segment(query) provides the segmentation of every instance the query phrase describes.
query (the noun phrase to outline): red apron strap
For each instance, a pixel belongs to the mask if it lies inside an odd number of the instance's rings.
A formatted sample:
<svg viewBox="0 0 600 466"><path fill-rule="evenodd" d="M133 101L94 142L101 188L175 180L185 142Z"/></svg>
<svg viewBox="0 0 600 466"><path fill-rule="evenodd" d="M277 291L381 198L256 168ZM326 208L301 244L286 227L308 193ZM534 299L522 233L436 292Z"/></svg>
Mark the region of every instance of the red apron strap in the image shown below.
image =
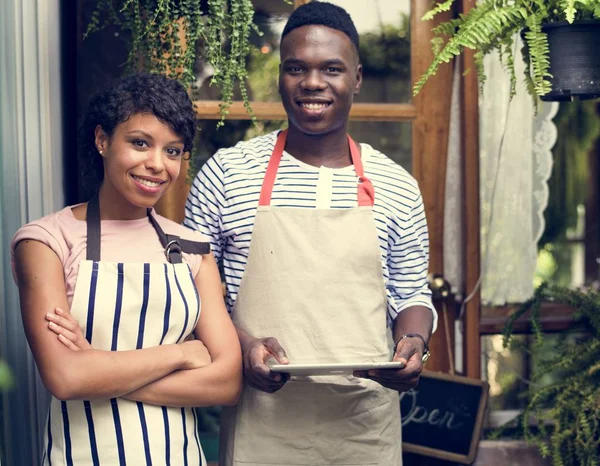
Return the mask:
<svg viewBox="0 0 600 466"><path fill-rule="evenodd" d="M272 193L277 173L285 146L287 135L287 129L279 133L273 152L271 156L263 182L260 195L259 202L259 206L266 206L270 205Z"/></svg>
<svg viewBox="0 0 600 466"><path fill-rule="evenodd" d="M355 172L359 180L357 197L358 195L358 206L373 206L374 204L375 195L374 188L371 181L364 174L364 169L360 153L357 145L348 134L348 137L352 161L354 166Z"/></svg>
<svg viewBox="0 0 600 466"><path fill-rule="evenodd" d="M261 190L259 201L259 206L266 206L270 205L272 193L277 173L285 146L287 135L287 129L279 133L275 146L266 171ZM364 169L358 147L349 135L348 137L349 145L354 168L359 181L357 193L359 206L373 206L375 197L374 188L370 180L364 174Z"/></svg>

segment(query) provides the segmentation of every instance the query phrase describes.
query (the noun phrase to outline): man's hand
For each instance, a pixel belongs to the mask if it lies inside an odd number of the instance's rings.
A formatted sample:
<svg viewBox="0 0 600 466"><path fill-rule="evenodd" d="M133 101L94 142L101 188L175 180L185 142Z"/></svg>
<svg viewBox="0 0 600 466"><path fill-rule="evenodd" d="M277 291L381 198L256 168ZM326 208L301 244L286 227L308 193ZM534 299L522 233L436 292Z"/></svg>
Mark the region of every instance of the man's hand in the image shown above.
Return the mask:
<svg viewBox="0 0 600 466"><path fill-rule="evenodd" d="M424 344L419 338L411 337L413 338L405 337L398 344L393 359L394 362L403 362L406 366L402 369L390 369L363 371L357 371L353 374L357 377L368 378L388 388L402 392L415 388L418 384L419 378L423 368L422 358L424 350Z"/></svg>
<svg viewBox="0 0 600 466"><path fill-rule="evenodd" d="M245 378L251 387L269 393L273 393L282 388L285 383L289 380L289 374L281 374L272 372L266 364L269 359L274 358L281 364L288 364L289 361L284 350L275 338L271 337L267 338L253 338L243 349L243 358Z"/></svg>

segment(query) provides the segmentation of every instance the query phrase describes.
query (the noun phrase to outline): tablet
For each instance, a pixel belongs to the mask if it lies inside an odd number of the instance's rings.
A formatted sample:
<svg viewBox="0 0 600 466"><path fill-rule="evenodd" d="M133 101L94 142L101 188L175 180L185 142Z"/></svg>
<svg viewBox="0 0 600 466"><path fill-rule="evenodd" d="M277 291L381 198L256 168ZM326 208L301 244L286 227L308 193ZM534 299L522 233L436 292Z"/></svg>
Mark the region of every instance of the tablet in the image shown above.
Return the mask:
<svg viewBox="0 0 600 466"><path fill-rule="evenodd" d="M305 376L351 374L357 370L397 369L405 368L405 364L401 362L362 362L360 363L318 363L296 364L276 364L269 366L271 371L281 373L287 373L291 375Z"/></svg>

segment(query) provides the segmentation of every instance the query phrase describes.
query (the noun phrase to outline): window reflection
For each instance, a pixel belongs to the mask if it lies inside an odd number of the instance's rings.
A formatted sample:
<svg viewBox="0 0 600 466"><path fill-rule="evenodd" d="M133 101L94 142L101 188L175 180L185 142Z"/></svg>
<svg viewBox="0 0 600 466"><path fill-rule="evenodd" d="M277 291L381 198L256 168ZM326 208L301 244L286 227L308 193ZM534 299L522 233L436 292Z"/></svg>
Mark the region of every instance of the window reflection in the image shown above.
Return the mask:
<svg viewBox="0 0 600 466"><path fill-rule="evenodd" d="M293 10L293 6L283 1L253 0L255 8L254 21L263 35L252 32L250 41L255 47L251 48L248 60L248 89L250 100L255 101L278 101L279 97L277 88L279 57L279 45L281 33L289 16ZM218 89L210 85L210 78L213 72L212 68L203 63L197 63L198 82L193 95L194 100L218 100L220 97ZM241 96L238 89L233 99L241 100ZM197 56L203 56L199 52Z"/></svg>
<svg viewBox="0 0 600 466"><path fill-rule="evenodd" d="M405 103L410 101L411 95L410 70L410 2L401 0L374 0L367 2L359 2L352 0L329 0L348 11L354 21L360 36L360 56L363 67L363 85L356 102L386 103Z"/></svg>
<svg viewBox="0 0 600 466"><path fill-rule="evenodd" d="M348 133L358 142L370 144L373 148L385 154L408 171L411 172L412 168L412 141L411 136L412 126L410 122L376 122L350 121L348 127Z"/></svg>
<svg viewBox="0 0 600 466"><path fill-rule="evenodd" d="M386 0L375 0L371 2L358 2L350 0L337 0L332 2L346 9L352 17L360 35L360 56L363 67L363 86L355 102L386 103L402 103L409 102L411 97L410 70L410 14L408 1ZM265 0L254 0L256 11L254 19L259 28L263 33L262 37L253 32L252 41L256 48L251 49L248 61L248 84L250 99L254 101L279 101L277 86L279 59L279 41L281 33L293 7L283 2L273 2ZM197 88L194 92L194 98L201 100L215 100L219 98L218 90L210 86L211 68L202 63L197 63ZM235 99L241 99L238 91Z"/></svg>
<svg viewBox="0 0 600 466"><path fill-rule="evenodd" d="M202 165L218 150L222 148L232 147L240 141L245 140L277 130L287 128L287 121L275 121L269 120L257 121L255 126L250 120L226 120L223 126L217 129L218 120L202 120L198 122L198 130L196 135L195 148L195 152L192 158L191 163L190 174L195 175Z"/></svg>
<svg viewBox="0 0 600 466"><path fill-rule="evenodd" d="M600 107L593 101L562 102L554 120L558 134L557 142L553 149L553 168L551 177L548 182L549 192L548 204L544 212L545 230L538 244L538 255L535 285L545 282L555 285L576 288L586 285L592 285L597 288L600 282L600 224L597 213L600 197L600 166L597 161L600 150Z"/></svg>
<svg viewBox="0 0 600 466"><path fill-rule="evenodd" d="M287 128L287 121L275 121L271 120L259 121L254 126L250 120L226 120L223 127L216 129L217 120L201 120L199 124L196 143L196 151L192 160L191 173L195 173L218 149L232 146L241 140L245 140L277 130ZM411 135L411 124L407 122L366 122L350 121L348 127L349 134L358 142L370 144L373 148L383 153L410 172L412 168Z"/></svg>

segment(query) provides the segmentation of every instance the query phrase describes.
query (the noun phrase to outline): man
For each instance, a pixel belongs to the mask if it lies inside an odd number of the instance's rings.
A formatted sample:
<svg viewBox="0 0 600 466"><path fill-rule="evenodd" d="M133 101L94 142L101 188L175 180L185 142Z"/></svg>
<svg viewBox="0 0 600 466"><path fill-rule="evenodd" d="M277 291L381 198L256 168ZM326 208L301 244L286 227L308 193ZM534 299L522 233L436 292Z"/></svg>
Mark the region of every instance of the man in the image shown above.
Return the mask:
<svg viewBox="0 0 600 466"><path fill-rule="evenodd" d="M239 405L223 413L222 422L221 464L225 466L308 465L400 465L402 461L398 393L416 386L427 351L427 344L437 318L427 285L428 237L421 195L414 179L406 171L368 145L356 145L347 136L347 123L353 99L360 89L363 76L358 54L358 33L346 11L329 3L313 2L297 8L282 31L279 91L288 117L289 129L253 139L219 151L205 164L195 180L186 207L186 224L209 236L215 256L222 261L227 289L227 304L237 329L243 352L246 386ZM292 378L269 370L270 358L280 363L329 363L387 361L403 361L405 369L359 372L342 376Z"/></svg>

